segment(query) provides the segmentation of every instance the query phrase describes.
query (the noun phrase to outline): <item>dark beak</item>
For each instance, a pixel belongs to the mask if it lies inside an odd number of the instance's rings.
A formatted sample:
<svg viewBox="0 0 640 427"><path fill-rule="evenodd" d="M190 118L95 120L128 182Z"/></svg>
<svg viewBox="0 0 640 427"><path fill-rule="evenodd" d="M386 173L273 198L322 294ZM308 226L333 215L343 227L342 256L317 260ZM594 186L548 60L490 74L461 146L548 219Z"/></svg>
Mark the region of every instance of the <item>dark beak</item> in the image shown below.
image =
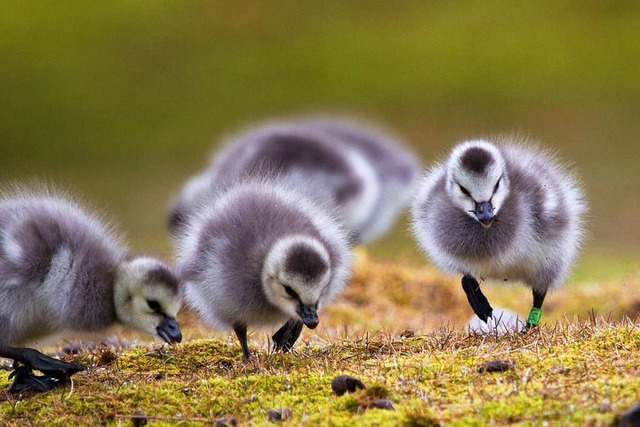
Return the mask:
<svg viewBox="0 0 640 427"><path fill-rule="evenodd" d="M474 212L478 220L484 228L489 228L492 224L495 216L494 215L492 203L489 201L485 202L476 202Z"/></svg>
<svg viewBox="0 0 640 427"><path fill-rule="evenodd" d="M182 335L179 327L175 319L170 317L165 317L161 324L156 328L157 334L166 342L170 344L174 344L182 342Z"/></svg>
<svg viewBox="0 0 640 427"><path fill-rule="evenodd" d="M316 305L312 306L301 305L298 311L303 323L310 329L316 328L319 323L318 313Z"/></svg>

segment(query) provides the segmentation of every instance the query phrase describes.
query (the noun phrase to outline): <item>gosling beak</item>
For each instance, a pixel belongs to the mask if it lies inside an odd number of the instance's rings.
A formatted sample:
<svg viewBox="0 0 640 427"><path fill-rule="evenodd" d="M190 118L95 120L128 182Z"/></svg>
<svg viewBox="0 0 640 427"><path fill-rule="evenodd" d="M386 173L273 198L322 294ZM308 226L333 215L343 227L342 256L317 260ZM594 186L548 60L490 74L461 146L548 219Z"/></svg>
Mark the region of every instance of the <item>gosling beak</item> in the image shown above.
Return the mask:
<svg viewBox="0 0 640 427"><path fill-rule="evenodd" d="M301 305L298 311L302 321L310 330L316 328L319 323L319 321L317 309L317 305L310 306L306 305Z"/></svg>
<svg viewBox="0 0 640 427"><path fill-rule="evenodd" d="M495 215L494 215L492 203L489 201L484 202L475 202L475 208L474 213L481 224L484 228L488 228L492 225Z"/></svg>
<svg viewBox="0 0 640 427"><path fill-rule="evenodd" d="M166 342L170 344L174 344L182 342L182 335L179 327L175 319L167 316L162 322L156 329L158 335Z"/></svg>

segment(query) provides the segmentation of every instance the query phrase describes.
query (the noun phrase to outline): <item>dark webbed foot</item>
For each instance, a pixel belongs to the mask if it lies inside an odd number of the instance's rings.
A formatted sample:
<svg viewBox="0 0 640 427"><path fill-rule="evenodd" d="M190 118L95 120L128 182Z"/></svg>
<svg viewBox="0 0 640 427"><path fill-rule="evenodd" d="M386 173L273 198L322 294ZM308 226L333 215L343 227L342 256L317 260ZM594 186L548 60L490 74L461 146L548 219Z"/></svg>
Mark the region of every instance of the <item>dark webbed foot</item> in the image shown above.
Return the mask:
<svg viewBox="0 0 640 427"><path fill-rule="evenodd" d="M45 391L50 389L57 384L66 384L72 375L86 368L81 365L69 363L52 358L34 349L27 348L5 347L0 347L0 356L14 360L16 369L11 376L16 378L9 392L17 392L25 390L40 391ZM37 376L32 373L34 369L42 372L45 376Z"/></svg>
<svg viewBox="0 0 640 427"><path fill-rule="evenodd" d="M28 368L40 371L47 376L66 382L73 374L85 370L85 367L81 365L69 363L55 359L45 355L34 349L24 349L22 360L19 360Z"/></svg>
<svg viewBox="0 0 640 427"><path fill-rule="evenodd" d="M469 303L474 312L480 319L486 323L492 314L493 310L487 299L482 292L479 284L473 276L469 275L465 275L462 279L462 287L466 294Z"/></svg>
<svg viewBox="0 0 640 427"><path fill-rule="evenodd" d="M301 333L303 325L301 321L294 319L289 319L272 337L274 344L274 349L277 351L287 352L291 350Z"/></svg>
<svg viewBox="0 0 640 427"><path fill-rule="evenodd" d="M22 366L17 368L10 374L9 378L13 378L14 380L7 392L14 394L24 392L44 392L50 390L59 384L61 382L56 378L50 377L45 375L41 376L35 375L30 368Z"/></svg>

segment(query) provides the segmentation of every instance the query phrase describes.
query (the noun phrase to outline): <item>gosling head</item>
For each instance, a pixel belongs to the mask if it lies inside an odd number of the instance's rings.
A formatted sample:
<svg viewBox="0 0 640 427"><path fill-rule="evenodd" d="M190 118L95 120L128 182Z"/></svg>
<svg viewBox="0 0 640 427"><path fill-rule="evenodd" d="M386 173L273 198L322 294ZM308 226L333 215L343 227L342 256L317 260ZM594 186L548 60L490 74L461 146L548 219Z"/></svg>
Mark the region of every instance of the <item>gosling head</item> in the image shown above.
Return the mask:
<svg viewBox="0 0 640 427"><path fill-rule="evenodd" d="M299 318L309 329L313 329L319 324L318 311L321 300L330 281L330 265L329 256L325 248L318 240L304 236L291 236L277 241L268 252L263 268L262 277L262 283L265 294L270 302L292 318Z"/></svg>
<svg viewBox="0 0 640 427"><path fill-rule="evenodd" d="M470 141L458 145L453 151L447 164L446 186L448 195L453 203L468 215L479 222L483 227L488 228L493 224L494 220L504 203L509 193L509 181L506 171L505 160L495 145L484 141Z"/></svg>
<svg viewBox="0 0 640 427"><path fill-rule="evenodd" d="M171 345L182 341L182 335L176 320L176 316L180 307L180 297L178 279L164 263L156 259L144 257L138 257L124 262L117 271L114 287L114 295L116 314L120 322L127 326L139 331L158 336Z"/></svg>

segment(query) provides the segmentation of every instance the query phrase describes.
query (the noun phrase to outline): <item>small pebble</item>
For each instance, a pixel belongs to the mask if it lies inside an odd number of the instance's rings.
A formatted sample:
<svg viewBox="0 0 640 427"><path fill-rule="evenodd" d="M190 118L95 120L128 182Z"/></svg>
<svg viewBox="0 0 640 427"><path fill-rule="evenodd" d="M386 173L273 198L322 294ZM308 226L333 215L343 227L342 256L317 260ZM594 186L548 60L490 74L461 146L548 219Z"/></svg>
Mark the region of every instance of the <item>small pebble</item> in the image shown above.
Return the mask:
<svg viewBox="0 0 640 427"><path fill-rule="evenodd" d="M366 389L365 385L358 379L347 375L341 375L334 378L331 382L331 387L333 391L336 395L341 396L348 392L354 392L360 389Z"/></svg>
<svg viewBox="0 0 640 427"><path fill-rule="evenodd" d="M395 411L395 408L392 401L389 399L378 399L373 402L372 407L375 408L387 410L391 410Z"/></svg>
<svg viewBox="0 0 640 427"><path fill-rule="evenodd" d="M478 368L478 373L493 372L504 372L514 368L514 363L509 360L494 360L486 363Z"/></svg>
<svg viewBox="0 0 640 427"><path fill-rule="evenodd" d="M270 409L268 412L268 421L273 423L278 422L281 420L281 414L279 410L274 409Z"/></svg>
<svg viewBox="0 0 640 427"><path fill-rule="evenodd" d="M102 366L107 365L111 363L117 359L117 355L111 350L109 349L105 349L100 355L99 361L97 362L97 366Z"/></svg>
<svg viewBox="0 0 640 427"><path fill-rule="evenodd" d="M617 417L617 423L614 422L614 425L618 427L636 427L640 425L640 403L638 403Z"/></svg>
<svg viewBox="0 0 640 427"><path fill-rule="evenodd" d="M216 427L234 427L238 424L237 423L236 419L232 417L223 417L215 420L215 423Z"/></svg>
<svg viewBox="0 0 640 427"><path fill-rule="evenodd" d="M132 418L131 419L132 423L134 427L140 427L145 426L148 422L148 420L145 414L139 409L137 409L134 413Z"/></svg>
<svg viewBox="0 0 640 427"><path fill-rule="evenodd" d="M270 409L268 412L268 421L274 423L291 419L292 413L290 409L286 408L282 408L280 409Z"/></svg>

